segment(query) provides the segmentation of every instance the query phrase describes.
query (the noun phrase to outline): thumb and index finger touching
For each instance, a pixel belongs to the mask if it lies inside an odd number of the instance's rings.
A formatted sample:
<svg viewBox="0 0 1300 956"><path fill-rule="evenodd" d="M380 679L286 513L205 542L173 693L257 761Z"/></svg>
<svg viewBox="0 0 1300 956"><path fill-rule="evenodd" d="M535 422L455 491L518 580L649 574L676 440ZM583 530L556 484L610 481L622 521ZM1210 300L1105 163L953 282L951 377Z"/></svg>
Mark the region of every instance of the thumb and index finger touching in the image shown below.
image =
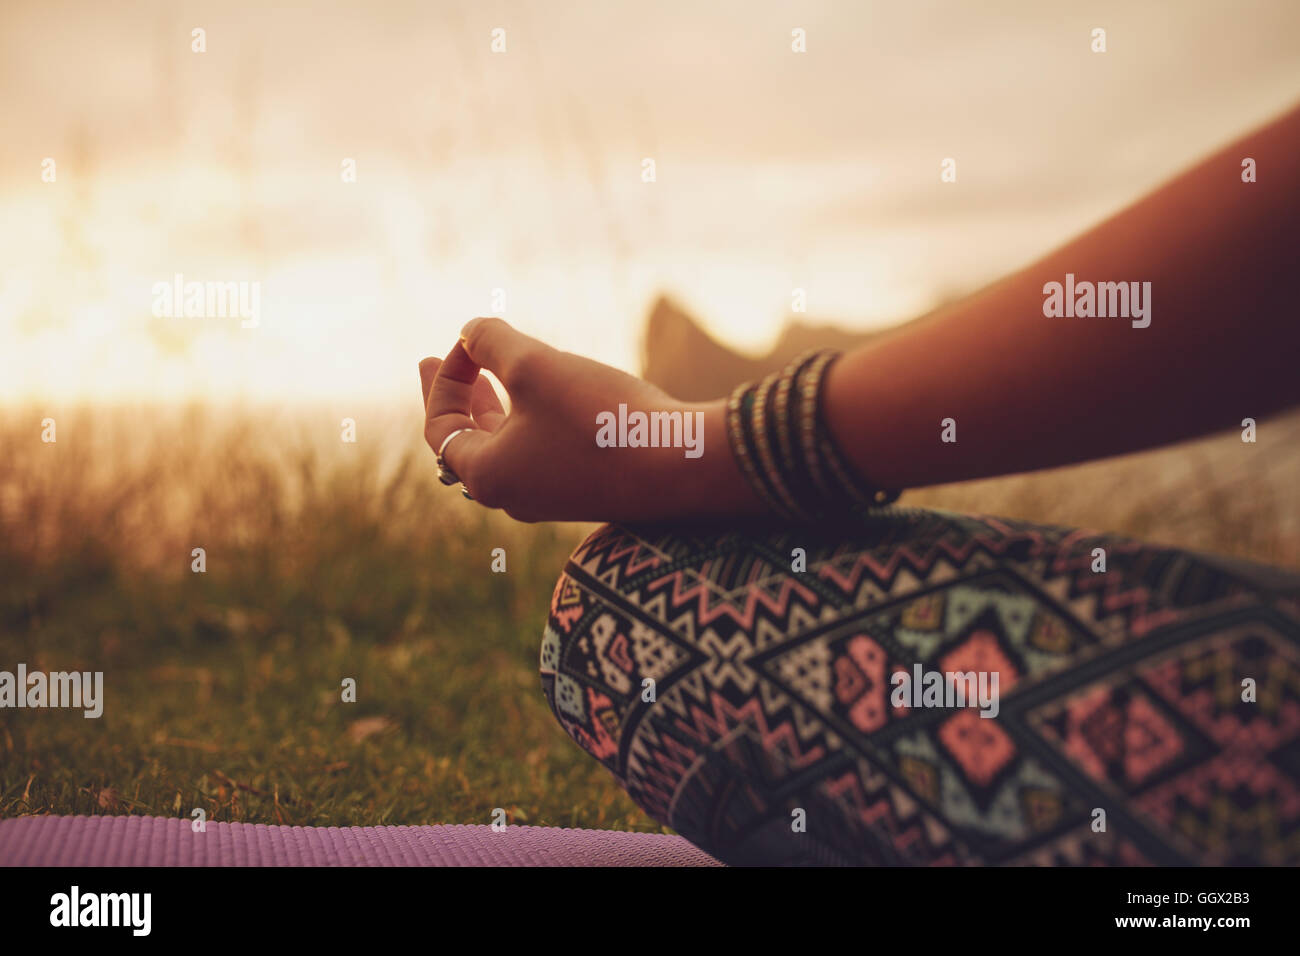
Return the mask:
<svg viewBox="0 0 1300 956"><path fill-rule="evenodd" d="M444 359L427 358L420 362L420 375L426 413L425 438L435 452L450 435L462 428L474 430L458 436L448 445L444 459L462 477L473 474L475 462L505 417L505 413L490 382L479 373L486 368L500 379L508 391L513 391L522 358L541 344L496 318L476 318L466 324L457 343Z"/></svg>

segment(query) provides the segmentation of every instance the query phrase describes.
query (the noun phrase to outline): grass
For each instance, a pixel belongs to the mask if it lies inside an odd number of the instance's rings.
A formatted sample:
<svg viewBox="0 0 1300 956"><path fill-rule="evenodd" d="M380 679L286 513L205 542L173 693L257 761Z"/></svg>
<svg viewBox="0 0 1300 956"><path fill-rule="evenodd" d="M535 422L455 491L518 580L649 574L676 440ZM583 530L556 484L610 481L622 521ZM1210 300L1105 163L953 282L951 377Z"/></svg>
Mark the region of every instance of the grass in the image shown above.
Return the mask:
<svg viewBox="0 0 1300 956"><path fill-rule="evenodd" d="M367 446L364 418L357 446L314 441L306 430L267 441L255 415L221 423L199 409L144 425L140 413L59 415L56 444L33 442L40 416L11 416L0 439L0 668L103 670L106 706L98 721L64 710L0 710L0 817L40 813L125 813L187 816L203 807L209 820L322 825L488 822L498 806L516 823L631 829L659 829L557 726L541 694L536 658L551 591L564 558L589 529L572 526L521 526L471 505L433 480L431 456L415 441L368 443L402 450L388 466ZM507 573L490 572L492 548L506 549ZM206 548L206 573L190 572L193 547ZM342 703L341 681L355 678L357 702Z"/></svg>
<svg viewBox="0 0 1300 956"><path fill-rule="evenodd" d="M557 570L589 527L517 524L469 504L438 484L416 420L387 414L358 415L358 444L341 443L335 417L252 409L223 415L199 408L170 411L140 408L57 413L57 443L40 442L41 409L9 409L0 414L0 669L103 670L106 701L98 721L67 710L0 710L0 817L49 813L207 815L208 820L317 825L487 823L498 806L516 823L644 830L660 829L556 725L541 695L536 663L540 634ZM1261 424L1259 446L1243 446L1235 432L1179 448L1036 475L916 492L908 502L1113 530L1300 568L1300 515L1294 495L1300 416ZM507 572L491 573L492 549L506 550ZM357 702L342 702L341 681L356 679ZM190 571L195 547L206 549L206 573Z"/></svg>

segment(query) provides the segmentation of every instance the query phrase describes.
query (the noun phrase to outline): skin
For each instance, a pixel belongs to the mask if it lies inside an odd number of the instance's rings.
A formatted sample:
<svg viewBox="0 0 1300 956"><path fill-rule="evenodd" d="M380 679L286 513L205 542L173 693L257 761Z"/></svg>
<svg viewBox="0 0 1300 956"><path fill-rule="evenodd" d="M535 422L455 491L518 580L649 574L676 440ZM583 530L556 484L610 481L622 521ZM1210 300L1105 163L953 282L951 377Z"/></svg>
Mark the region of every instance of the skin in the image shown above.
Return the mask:
<svg viewBox="0 0 1300 956"><path fill-rule="evenodd" d="M849 459L879 486L908 488L1040 469L1143 449L1233 427L1300 403L1300 107L1225 148L1039 261L867 347L848 353L833 366L826 383L825 414L832 433ZM766 510L739 473L726 440L723 402L681 403L642 380L527 337L498 318L476 318L444 360L426 358L420 364L428 443L435 451L456 428L473 427L450 443L445 457L479 502L524 521L569 520L630 521L756 515ZM596 416L624 402L630 410L704 412L703 456L688 460L679 448L598 448ZM1068 271L1079 281L1151 281L1151 326L1136 329L1124 318L1044 317L1044 282L1063 282ZM512 406L507 416L481 369L490 370L506 388ZM1258 183L1241 182L1242 158L1256 159ZM941 442L941 420L956 420L957 442Z"/></svg>

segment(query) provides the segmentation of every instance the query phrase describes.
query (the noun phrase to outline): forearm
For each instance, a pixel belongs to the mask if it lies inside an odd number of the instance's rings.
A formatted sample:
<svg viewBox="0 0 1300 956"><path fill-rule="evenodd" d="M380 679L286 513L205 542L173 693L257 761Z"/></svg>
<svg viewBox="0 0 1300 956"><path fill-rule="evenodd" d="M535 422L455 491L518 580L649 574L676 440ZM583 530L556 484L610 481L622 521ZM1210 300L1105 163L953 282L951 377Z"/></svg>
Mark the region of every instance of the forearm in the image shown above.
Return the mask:
<svg viewBox="0 0 1300 956"><path fill-rule="evenodd" d="M1239 424L1243 417L1259 417L1297 401L1298 311L1295 290L1300 232L1300 111L1294 111L1264 129L1247 136L1047 257L912 328L842 358L831 370L826 396L827 421L847 455L876 485L911 487L1048 467L1136 450ZM1044 283L1063 282L1070 272L1081 282L1151 282L1150 326L1136 329L1125 317L1046 317ZM1241 160L1249 155L1258 163L1259 182L1241 182ZM941 441L943 420L953 419L956 442Z"/></svg>
<svg viewBox="0 0 1300 956"><path fill-rule="evenodd" d="M964 301L841 358L820 381L822 364L803 366L809 397L822 388L824 423L809 414L811 405L745 400L746 415L798 414L801 421L749 423L745 461L774 508L815 512L823 502L794 500L812 488L835 498L833 483L813 467L818 455L834 462L822 437L826 425L848 460L879 487L911 487L1039 468L1129 451L1265 415L1296 399L1297 311L1291 290L1300 240L1300 116L1299 111L1227 149L1059 251ZM446 359L421 362L426 440L480 502L522 520L590 520L645 521L758 514L768 511L731 453L724 403L680 404L642 380L534 340L495 318L470 321ZM1127 318L1051 318L1044 313L1044 282L1061 282L1069 272L1088 282L1150 282L1150 325L1134 329ZM666 411L656 441L602 433L627 407L643 414ZM796 424L807 443L801 458L787 441L780 461L762 435L790 435ZM508 415L481 370L494 372L511 396ZM1257 159L1260 182L1241 183L1241 157ZM941 441L943 422L951 419L956 442ZM804 386L785 379L777 392ZM789 485L771 469L791 471Z"/></svg>

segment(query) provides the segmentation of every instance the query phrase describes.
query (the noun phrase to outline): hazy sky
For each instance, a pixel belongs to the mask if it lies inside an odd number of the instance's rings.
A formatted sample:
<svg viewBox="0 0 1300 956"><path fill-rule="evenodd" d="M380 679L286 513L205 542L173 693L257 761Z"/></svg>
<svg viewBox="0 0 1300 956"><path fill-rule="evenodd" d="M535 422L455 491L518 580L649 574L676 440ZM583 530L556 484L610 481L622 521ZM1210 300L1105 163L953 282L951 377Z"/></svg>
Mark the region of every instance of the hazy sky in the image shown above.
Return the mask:
<svg viewBox="0 0 1300 956"><path fill-rule="evenodd" d="M1048 250L1203 154L1300 100L1300 2L889 2L480 2L24 2L0 0L0 398L409 396L420 356L444 351L465 319L492 311L492 289L505 289L505 318L554 343L634 370L643 316L657 291L671 292L729 342L760 349L778 333L795 286L806 288L812 316L862 327L906 319L946 294L975 286ZM180 272L187 281L259 282L260 326L245 330L236 319L153 316L153 287ZM1090 52L1092 28L1107 30L1107 53ZM940 182L941 160L956 159L957 183ZM807 31L807 53L791 52L793 28ZM340 181L343 159L356 159L357 182ZM206 30L206 53L191 52L193 28ZM506 53L490 51L495 27L505 29ZM56 160L56 182L41 182L44 158ZM654 158L657 181L642 182L642 159Z"/></svg>

